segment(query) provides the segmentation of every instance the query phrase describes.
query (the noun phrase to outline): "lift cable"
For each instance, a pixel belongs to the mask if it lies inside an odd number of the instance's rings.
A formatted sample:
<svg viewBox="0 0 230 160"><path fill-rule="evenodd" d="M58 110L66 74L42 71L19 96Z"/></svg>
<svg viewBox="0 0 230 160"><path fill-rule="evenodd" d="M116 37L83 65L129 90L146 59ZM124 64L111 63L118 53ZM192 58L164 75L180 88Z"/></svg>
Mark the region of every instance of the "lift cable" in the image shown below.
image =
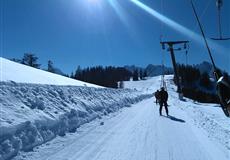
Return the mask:
<svg viewBox="0 0 230 160"><path fill-rule="evenodd" d="M165 57L163 51L162 53L162 67L161 65L162 69L161 78L161 83L160 87L163 87L166 91L167 89L167 88L165 80ZM162 40L164 29L163 22L161 22L161 28L160 43ZM161 14L163 14L164 7L163 2L163 0L161 0Z"/></svg>
<svg viewBox="0 0 230 160"><path fill-rule="evenodd" d="M198 23L200 29L204 40L205 42L205 44L207 48L209 56L211 60L212 64L214 68L214 72L215 71L217 70L214 60L212 56L211 51L208 44L207 40L205 36L205 33L204 32L198 16L197 14L192 0L190 0L192 7L194 13Z"/></svg>
<svg viewBox="0 0 230 160"><path fill-rule="evenodd" d="M214 71L215 76L217 84L217 92L220 102L221 107L224 113L227 117L230 117L230 87L229 83L219 70L216 67L212 56L211 51L208 45L203 29L200 22L197 14L192 0L190 0L191 2L192 7L196 18L198 22L201 32L205 42L206 46L208 50L209 55L213 65Z"/></svg>

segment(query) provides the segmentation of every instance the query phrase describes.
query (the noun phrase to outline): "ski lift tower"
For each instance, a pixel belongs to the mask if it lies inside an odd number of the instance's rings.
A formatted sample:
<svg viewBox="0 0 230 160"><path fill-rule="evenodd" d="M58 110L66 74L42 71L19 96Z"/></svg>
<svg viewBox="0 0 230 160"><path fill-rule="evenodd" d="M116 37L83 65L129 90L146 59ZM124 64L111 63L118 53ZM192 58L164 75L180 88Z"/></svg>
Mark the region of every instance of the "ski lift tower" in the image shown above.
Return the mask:
<svg viewBox="0 0 230 160"><path fill-rule="evenodd" d="M189 43L189 41L163 41L159 43L162 45L162 49L164 50L165 49L165 45L168 45L168 47L167 51L171 52L170 53L173 66L175 79L177 84L177 91L179 94L179 98L182 99L182 90L179 77L177 68L175 56L174 51L180 51L183 49L181 48L176 48L178 49L173 48L174 45L183 44L184 46L183 50L184 49L188 48L187 47L187 43Z"/></svg>

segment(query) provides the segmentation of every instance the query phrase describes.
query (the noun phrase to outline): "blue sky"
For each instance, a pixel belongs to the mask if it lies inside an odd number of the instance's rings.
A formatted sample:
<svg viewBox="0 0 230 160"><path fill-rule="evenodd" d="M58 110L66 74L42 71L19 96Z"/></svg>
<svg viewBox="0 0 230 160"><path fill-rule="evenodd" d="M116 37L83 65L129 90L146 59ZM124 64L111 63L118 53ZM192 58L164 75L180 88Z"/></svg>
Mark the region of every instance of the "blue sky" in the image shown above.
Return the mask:
<svg viewBox="0 0 230 160"><path fill-rule="evenodd" d="M205 60L210 62L204 43L199 43L195 41L189 36L184 35L171 27L163 23L137 6L129 0L1 0L1 56L7 58L21 58L25 52L30 52L35 53L39 58L42 68L46 68L48 59L53 61L56 67L61 69L68 74L76 69L78 65L83 67L99 65L109 65L120 66L133 64L140 66L145 66L148 64L162 64L162 58L167 66L172 66L170 57L168 52L161 49L160 42L160 35L165 40L190 40L190 48L188 54L188 64L196 64ZM200 34L200 30L197 26L196 20L193 14L189 0L140 0L145 4L153 9L194 32ZM197 10L206 33L207 37L214 37L218 36L217 20L217 12L215 4L215 0L194 0ZM213 54L217 66L225 70L230 71L230 41L224 41L220 42L213 42L220 46L218 50L213 50ZM230 36L230 0L225 0L222 10L222 29L224 35ZM185 51L176 52L176 58L179 63L186 63L185 56Z"/></svg>

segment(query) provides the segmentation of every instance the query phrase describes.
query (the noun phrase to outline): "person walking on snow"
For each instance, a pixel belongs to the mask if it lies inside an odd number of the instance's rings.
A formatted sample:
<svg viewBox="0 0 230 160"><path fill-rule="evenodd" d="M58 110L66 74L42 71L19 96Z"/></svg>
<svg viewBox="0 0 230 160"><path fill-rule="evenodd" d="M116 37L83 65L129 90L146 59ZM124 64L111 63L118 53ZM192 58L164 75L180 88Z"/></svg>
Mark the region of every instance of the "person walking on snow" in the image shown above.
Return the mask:
<svg viewBox="0 0 230 160"><path fill-rule="evenodd" d="M159 93L159 98L160 110L159 108L160 117L162 115L162 111L163 105L166 111L167 117L169 115L168 112L168 106L167 102L168 98L168 94L167 91L164 90L164 87L162 87L160 92Z"/></svg>
<svg viewBox="0 0 230 160"><path fill-rule="evenodd" d="M156 100L156 104L160 103L159 102L159 90L157 90L154 94Z"/></svg>

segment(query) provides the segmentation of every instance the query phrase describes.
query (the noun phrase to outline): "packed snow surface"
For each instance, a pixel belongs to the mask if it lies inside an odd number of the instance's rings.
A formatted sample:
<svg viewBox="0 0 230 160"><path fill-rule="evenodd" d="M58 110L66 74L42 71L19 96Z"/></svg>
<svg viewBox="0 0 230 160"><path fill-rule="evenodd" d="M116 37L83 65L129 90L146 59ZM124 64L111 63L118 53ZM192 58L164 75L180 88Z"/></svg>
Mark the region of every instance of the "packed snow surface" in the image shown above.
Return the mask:
<svg viewBox="0 0 230 160"><path fill-rule="evenodd" d="M52 73L42 70L31 67L21 64L8 60L4 58L0 57L0 80L3 81L12 81L20 83L24 83L43 84L62 85L67 85L82 86L95 87L99 87L99 86L80 81L76 80L66 77Z"/></svg>
<svg viewBox="0 0 230 160"><path fill-rule="evenodd" d="M98 86L74 80L61 76L26 66L0 58L0 73L1 77L0 87L0 160L77 160L170 160L230 160L230 119L225 117L218 104L204 104L196 102L186 98L179 100L176 92L176 88L172 80L173 76L166 76L167 90L169 94L169 117L163 116L159 116L159 107L155 102L153 94L156 90L160 88L161 80L160 76L147 79L143 81L131 81L123 83L126 89L114 89L102 88Z"/></svg>
<svg viewBox="0 0 230 160"><path fill-rule="evenodd" d="M89 123L80 126L75 133L70 133L65 136L60 136L40 146L35 148L33 152L22 152L13 159L16 160L91 160L230 160L230 119L225 117L220 108L217 104L204 104L195 102L185 98L184 101L180 101L175 90L176 89L172 82L172 76L166 76L167 88L169 95L169 117L163 116L159 116L159 106L155 104L155 99L151 98L135 104L130 107L125 107L115 112L106 115ZM154 77L144 81L132 82L126 82L124 87L132 88L139 91L143 94L155 92L160 86L160 77Z"/></svg>
<svg viewBox="0 0 230 160"><path fill-rule="evenodd" d="M52 139L57 135L64 136L66 132L76 132L77 128L81 125L92 120L116 111L123 107L128 107L132 104L142 100L150 95L143 95L139 92L128 89L118 90L120 89L95 88L86 87L62 86L30 84L15 83L9 82L1 82L0 99L1 104L0 113L0 154L3 157L11 157L17 154L19 150L27 151Z"/></svg>
<svg viewBox="0 0 230 160"><path fill-rule="evenodd" d="M75 133L80 126L93 120L98 119L113 112L117 111L121 108L126 107L130 107L131 105L149 97L150 95L129 89L110 89L74 80L23 65L1 58L1 62L0 103L0 160L4 160L11 159L21 151L32 151L35 147L43 144L59 136L64 136L68 133Z"/></svg>

